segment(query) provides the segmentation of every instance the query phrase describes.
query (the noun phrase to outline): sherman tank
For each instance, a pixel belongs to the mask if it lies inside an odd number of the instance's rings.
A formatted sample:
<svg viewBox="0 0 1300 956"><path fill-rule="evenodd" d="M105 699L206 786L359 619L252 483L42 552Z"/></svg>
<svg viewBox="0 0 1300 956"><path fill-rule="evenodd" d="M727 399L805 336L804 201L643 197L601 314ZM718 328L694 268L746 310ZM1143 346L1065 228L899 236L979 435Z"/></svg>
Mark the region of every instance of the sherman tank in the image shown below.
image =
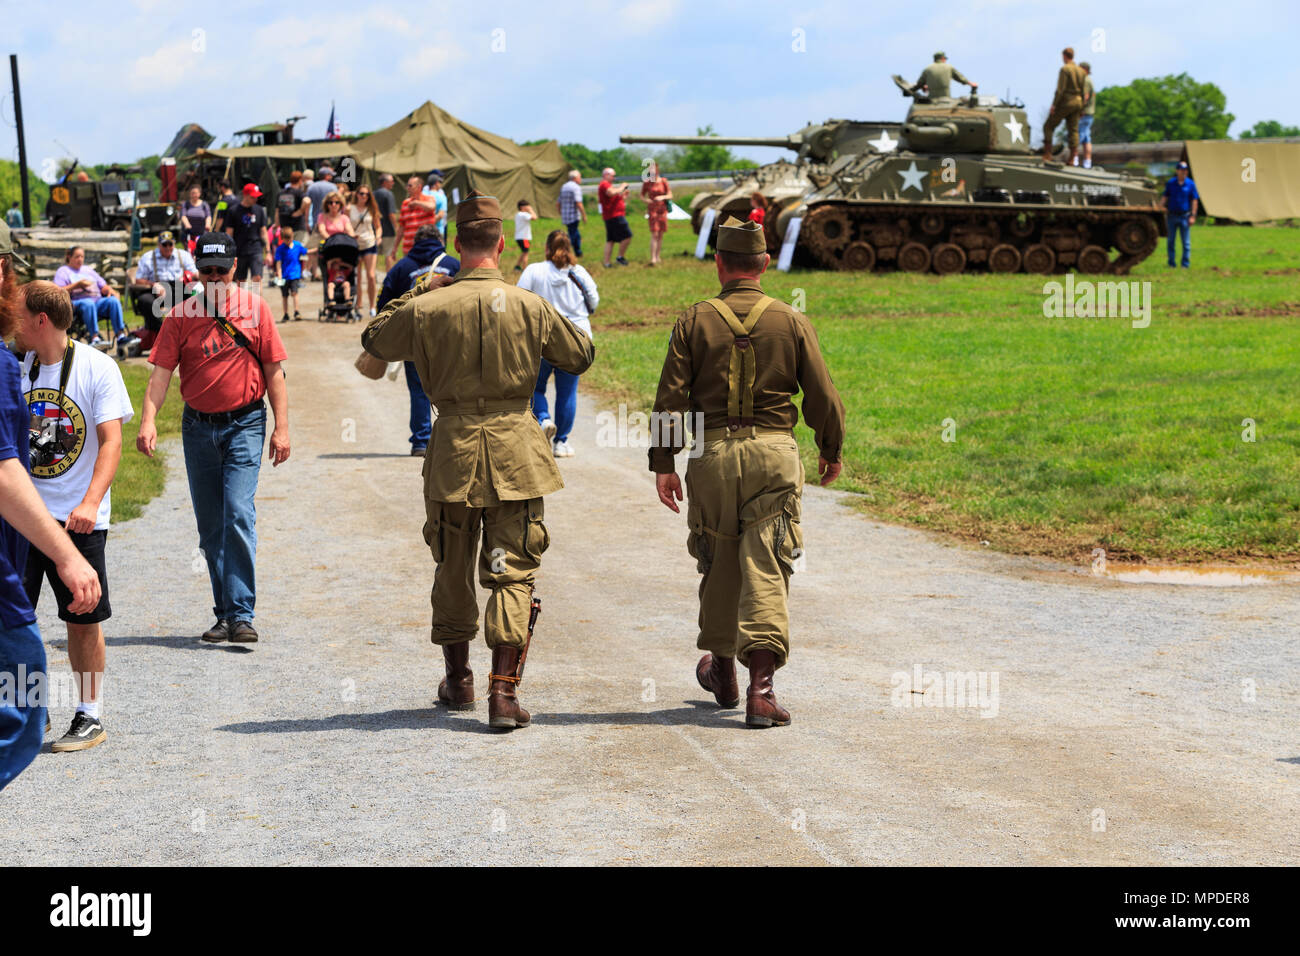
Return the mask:
<svg viewBox="0 0 1300 956"><path fill-rule="evenodd" d="M782 160L734 173L734 186L722 191L700 192L693 197L690 208L693 230L699 234L707 209L715 210L709 244L716 238L717 227L729 214L741 219L749 218L752 193L759 192L765 197L769 216L776 218L781 211L795 208L805 196L829 182L829 170L841 158L876 151L888 151L896 147L903 124L895 122L868 122L829 118L823 123L810 124L795 133L780 137L650 136L622 136L619 141L629 144L762 146L789 149L797 155L793 161ZM775 230L768 230L769 246L774 250L780 246Z"/></svg>
<svg viewBox="0 0 1300 956"><path fill-rule="evenodd" d="M905 122L895 127L875 123L887 135L864 150L843 150L828 161L811 163L811 153L793 163L809 186L799 195L792 189L774 194L764 225L770 251L776 251L793 228L797 262L863 272L893 270L947 274L972 271L1048 273L1069 271L1123 274L1152 253L1165 229L1155 184L1141 176L1045 161L1029 147L1030 126L1022 103L982 96L932 100L896 75L893 82L913 101ZM747 215L748 205L715 197L702 204L730 214ZM772 140L708 140L759 145L796 145Z"/></svg>

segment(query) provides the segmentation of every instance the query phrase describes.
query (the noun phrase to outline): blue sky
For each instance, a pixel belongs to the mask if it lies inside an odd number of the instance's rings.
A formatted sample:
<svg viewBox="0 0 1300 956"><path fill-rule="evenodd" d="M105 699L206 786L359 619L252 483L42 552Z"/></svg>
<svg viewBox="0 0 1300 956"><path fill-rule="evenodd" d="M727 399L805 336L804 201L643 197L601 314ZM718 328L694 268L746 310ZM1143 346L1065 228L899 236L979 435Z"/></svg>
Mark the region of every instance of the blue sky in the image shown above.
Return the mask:
<svg viewBox="0 0 1300 956"><path fill-rule="evenodd" d="M238 128L305 113L299 136L322 137L333 99L346 134L381 128L428 98L470 123L519 140L547 138L611 147L621 133L689 133L707 123L723 134L779 135L824 118L901 119L907 105L889 80L895 71L913 79L939 48L986 93L1019 96L1037 125L1054 87L1060 48L1069 44L1091 63L1099 86L1182 71L1225 90L1235 135L1264 118L1300 124L1300 63L1289 48L1300 33L1300 3L1080 2L1066 4L1009 0L966 0L949 4L814 2L606 2L454 4L390 2L190 3L153 0L58 4L57 19L45 4L0 0L0 53L19 53L30 166L36 169L70 151L88 163L129 160L163 149L181 124L197 121L223 142ZM0 82L0 156L17 158L7 67ZM761 149L743 151L762 161L781 153Z"/></svg>

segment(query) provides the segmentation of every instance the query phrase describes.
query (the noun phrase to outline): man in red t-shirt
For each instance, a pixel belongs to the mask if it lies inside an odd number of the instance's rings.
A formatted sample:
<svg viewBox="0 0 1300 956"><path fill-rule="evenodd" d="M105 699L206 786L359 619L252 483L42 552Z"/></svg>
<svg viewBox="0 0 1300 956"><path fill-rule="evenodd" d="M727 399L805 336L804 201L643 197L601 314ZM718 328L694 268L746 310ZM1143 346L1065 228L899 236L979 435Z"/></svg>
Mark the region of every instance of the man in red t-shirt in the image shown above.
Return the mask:
<svg viewBox="0 0 1300 956"><path fill-rule="evenodd" d="M196 267L208 286L201 293L174 307L163 322L149 359L154 366L144 399L137 448L152 458L157 443L156 416L164 402L174 370L179 370L185 407L182 420L183 448L201 549L207 561L214 598L215 625L201 636L204 641L250 643L259 640L252 623L254 613L256 536L254 499L260 470L266 427L265 398L269 396L275 420L269 447L273 467L285 461L290 453L287 413L287 389L281 363L288 358L268 305L260 296L239 288L232 281L237 256L234 239L222 233L205 233L198 241L195 253Z"/></svg>
<svg viewBox="0 0 1300 956"><path fill-rule="evenodd" d="M611 255L614 243L620 243L617 261L620 266L627 266L628 262L625 255L632 238L632 233L626 219L626 199L629 188L627 184L614 185L615 170L606 167L602 172L602 180L598 187L598 200L605 225L606 235L603 264L607 268L611 266Z"/></svg>
<svg viewBox="0 0 1300 956"><path fill-rule="evenodd" d="M399 216L401 239L401 255L408 255L413 247L415 233L423 224L435 222L437 207L434 197L425 197L422 193L424 181L419 175L408 178L408 197L402 201ZM393 254L396 259L399 253L395 250Z"/></svg>

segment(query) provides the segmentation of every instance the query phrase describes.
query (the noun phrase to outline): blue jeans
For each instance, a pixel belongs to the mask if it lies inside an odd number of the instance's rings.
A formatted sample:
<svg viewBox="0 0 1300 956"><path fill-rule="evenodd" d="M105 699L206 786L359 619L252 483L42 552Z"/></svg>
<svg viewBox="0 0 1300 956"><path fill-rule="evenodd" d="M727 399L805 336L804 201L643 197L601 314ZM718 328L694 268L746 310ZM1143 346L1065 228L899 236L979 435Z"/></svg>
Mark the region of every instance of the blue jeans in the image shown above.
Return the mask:
<svg viewBox="0 0 1300 956"><path fill-rule="evenodd" d="M579 230L580 220L575 220L574 222L566 224L568 233L575 255L580 257L582 254L582 249L581 244L582 238Z"/></svg>
<svg viewBox="0 0 1300 956"><path fill-rule="evenodd" d="M1181 266L1190 267L1190 232L1189 217L1187 213L1177 215L1173 214L1167 215L1167 243L1168 265L1171 267L1175 266L1175 244L1176 236L1181 235L1182 255Z"/></svg>
<svg viewBox="0 0 1300 956"><path fill-rule="evenodd" d="M31 763L42 747L46 715L45 700L30 700L30 696L38 692L39 685L33 685L30 675L46 672L46 658L38 626L34 622L11 629L0 628L0 674L8 675L0 684L5 689L4 696L0 696L0 791ZM10 687L14 695L10 700L8 693Z"/></svg>
<svg viewBox="0 0 1300 956"><path fill-rule="evenodd" d="M267 411L263 407L247 413L228 425L203 423L188 409L182 417L183 448L200 546L206 558L214 599L214 617L232 622L253 620L255 601L256 514L254 501L264 445Z"/></svg>
<svg viewBox="0 0 1300 956"><path fill-rule="evenodd" d="M566 441L570 434L576 417L578 376L553 367L544 358L541 363L533 399L534 414L540 423L550 416L546 393L548 379L553 373L555 378L556 396L555 420L556 430L555 442Z"/></svg>
<svg viewBox="0 0 1300 956"><path fill-rule="evenodd" d="M98 335L99 320L107 319L115 336L124 334L126 327L121 302L116 296L107 296L97 299L85 298L73 301L74 316L81 320L92 335Z"/></svg>
<svg viewBox="0 0 1300 956"><path fill-rule="evenodd" d="M409 425L411 433L410 440L412 447L427 447L431 439L431 406L413 362L403 362L406 381L410 395L410 410Z"/></svg>

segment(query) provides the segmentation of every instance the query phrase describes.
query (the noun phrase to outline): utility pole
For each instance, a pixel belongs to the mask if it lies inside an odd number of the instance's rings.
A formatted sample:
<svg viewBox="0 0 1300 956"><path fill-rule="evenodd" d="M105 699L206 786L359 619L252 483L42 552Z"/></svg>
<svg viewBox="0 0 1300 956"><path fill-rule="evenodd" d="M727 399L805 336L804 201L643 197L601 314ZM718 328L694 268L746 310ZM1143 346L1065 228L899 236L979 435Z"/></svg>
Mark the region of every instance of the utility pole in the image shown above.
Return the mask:
<svg viewBox="0 0 1300 956"><path fill-rule="evenodd" d="M26 226L30 227L34 225L31 215L27 160L21 102L17 54L10 54L12 86L19 156L19 169L23 218Z"/></svg>

